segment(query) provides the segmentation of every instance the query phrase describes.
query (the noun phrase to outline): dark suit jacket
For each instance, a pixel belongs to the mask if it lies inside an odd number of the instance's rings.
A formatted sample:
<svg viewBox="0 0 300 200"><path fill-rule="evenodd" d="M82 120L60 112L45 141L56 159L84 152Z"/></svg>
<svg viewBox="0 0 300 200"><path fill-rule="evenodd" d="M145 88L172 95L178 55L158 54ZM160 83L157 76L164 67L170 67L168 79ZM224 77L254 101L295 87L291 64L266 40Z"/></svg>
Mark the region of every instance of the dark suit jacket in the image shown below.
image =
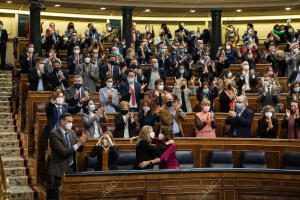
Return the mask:
<svg viewBox="0 0 300 200"><path fill-rule="evenodd" d="M57 110L55 104L54 104L50 102L48 103L47 103L45 108L47 119L47 124L44 130L43 135L44 138L49 138L50 135L52 130L55 126L58 120ZM72 107L67 104L63 104L62 107L62 113L66 113L67 112L73 114L74 114L80 111L81 108L77 106Z"/></svg>
<svg viewBox="0 0 300 200"><path fill-rule="evenodd" d="M0 46L6 46L6 43L8 39L8 35L6 30L4 29L2 29L1 32L0 42Z"/></svg>
<svg viewBox="0 0 300 200"><path fill-rule="evenodd" d="M74 98L75 96L76 91L74 87L75 86L71 87L70 87L66 89L66 91L65 98L67 103L71 106L76 106L79 102L84 96L84 91L88 91L89 92L89 96L88 100L93 98L91 93L87 87L83 87L82 85L81 90L81 95L80 97L76 99Z"/></svg>
<svg viewBox="0 0 300 200"><path fill-rule="evenodd" d="M151 76L152 70L152 68L146 68L148 69L144 69L143 73L144 75L147 79L147 84L149 84ZM160 78L161 79L164 81L165 81L165 74L163 69L159 68L158 71Z"/></svg>
<svg viewBox="0 0 300 200"><path fill-rule="evenodd" d="M121 76L120 68L119 67L114 65L113 68L113 80L115 83L120 80ZM99 73L99 76L102 81L104 81L104 80L107 75L106 73L110 70L109 69L108 64L105 64L99 71L100 75Z"/></svg>
<svg viewBox="0 0 300 200"><path fill-rule="evenodd" d="M248 109L249 108L245 108L245 109L240 117L238 116L237 116L234 118L233 118L229 116L226 118L225 123L227 125L231 125L228 135L230 137L251 138L251 126L254 115L253 111ZM234 131L236 132L234 136Z"/></svg>
<svg viewBox="0 0 300 200"><path fill-rule="evenodd" d="M124 138L124 134L125 122L121 113L118 113L115 117L114 124L115 122L115 127L114 138ZM136 124L134 120L132 123L130 118L128 118L128 122L129 136L130 138L134 136L134 133L137 125Z"/></svg>
<svg viewBox="0 0 300 200"><path fill-rule="evenodd" d="M288 77L287 85L291 84L294 80L295 81L297 76L299 72L297 71L293 71L289 78Z"/></svg>
<svg viewBox="0 0 300 200"><path fill-rule="evenodd" d="M28 61L27 57L28 59L28 57L27 53L23 53L22 55L21 53L19 60L21 67L21 73L23 74L27 74L29 69L35 66L35 63L34 56L33 56L31 64L30 61Z"/></svg>
<svg viewBox="0 0 300 200"><path fill-rule="evenodd" d="M138 142L136 146L136 163L134 167L134 169L149 169L153 168L153 165L148 165L147 167L143 168L141 168L138 166L140 162L152 160L159 156L159 148L152 146L151 143L145 140L142 140Z"/></svg>
<svg viewBox="0 0 300 200"><path fill-rule="evenodd" d="M60 69L62 71L65 78L61 83L59 80L57 74L55 71L53 71L50 73L46 73L46 76L53 89L58 86L62 86L61 85L62 82L66 90L67 86L68 88L69 82L69 76L68 72L64 71L66 70Z"/></svg>
<svg viewBox="0 0 300 200"><path fill-rule="evenodd" d="M75 57L74 55L69 55L71 56L68 56L67 62L67 66L69 70L69 74L72 75L74 75L75 70L76 66ZM81 59L79 59L79 64L83 63L83 60Z"/></svg>
<svg viewBox="0 0 300 200"><path fill-rule="evenodd" d="M119 101L125 101L130 102L131 93L130 95L129 90L129 84L127 80L126 82L124 82L120 85L119 90L119 91L121 95L121 100ZM141 93L141 85L139 83L135 82L134 81L135 97L138 109L140 105L140 100L144 98L144 93Z"/></svg>
<svg viewBox="0 0 300 200"><path fill-rule="evenodd" d="M40 77L39 78L38 73L36 67L29 69L28 74L28 80L30 84L29 86L29 90L32 91L37 91L38 87L39 79L42 78L43 85L44 89L44 91L47 91L48 89L47 81L47 77L45 73Z"/></svg>
<svg viewBox="0 0 300 200"><path fill-rule="evenodd" d="M272 121L273 128L268 131L267 132L268 124L266 121L266 119L265 117L261 117L263 118L259 119L258 124L258 136L262 138L275 138L277 137L278 125L278 121L277 119L272 117L271 119Z"/></svg>
<svg viewBox="0 0 300 200"><path fill-rule="evenodd" d="M65 173L71 173L73 172L69 164L69 158L72 154L73 156L73 161L76 167L76 152L73 147L73 145L77 143L77 140L76 135L74 131L66 131L69 135L71 146L72 147L68 147L63 135L62 130L58 129L54 131L53 131L50 137L50 143L52 158L51 162L49 163L48 170L48 175L56 176L58 177L62 177L64 172ZM82 151L84 147L82 146L76 151L80 152Z"/></svg>
<svg viewBox="0 0 300 200"><path fill-rule="evenodd" d="M237 78L237 84L239 93L241 93L243 85L246 84L245 76L241 73L243 72L242 71L238 72L236 76ZM257 91L256 85L258 84L257 74L255 74L255 78L252 78L252 76L249 72L249 85L252 93L256 93Z"/></svg>
<svg viewBox="0 0 300 200"><path fill-rule="evenodd" d="M117 146L111 146L110 148L109 146L108 164L109 170L118 170L117 163L117 161L119 157L119 147ZM94 146L90 154L91 157L93 157L97 156L97 163L95 169L95 171L101 171L102 169L102 163L103 147L101 146Z"/></svg>

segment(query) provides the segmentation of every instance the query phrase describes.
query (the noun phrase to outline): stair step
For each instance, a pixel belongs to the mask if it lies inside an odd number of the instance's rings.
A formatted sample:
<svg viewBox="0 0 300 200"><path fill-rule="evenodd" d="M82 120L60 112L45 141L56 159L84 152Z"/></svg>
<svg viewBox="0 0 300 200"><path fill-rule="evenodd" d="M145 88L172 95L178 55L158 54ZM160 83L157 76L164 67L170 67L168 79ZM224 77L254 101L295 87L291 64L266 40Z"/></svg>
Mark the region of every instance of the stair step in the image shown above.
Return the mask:
<svg viewBox="0 0 300 200"><path fill-rule="evenodd" d="M3 156L2 159L3 164L4 168L22 167L24 167L24 159L22 157L18 156Z"/></svg>
<svg viewBox="0 0 300 200"><path fill-rule="evenodd" d="M19 143L20 144L19 140L3 140L1 141L0 142L0 148L15 148L20 147Z"/></svg>
<svg viewBox="0 0 300 200"><path fill-rule="evenodd" d="M12 87L12 81L8 82L5 82L1 83L1 86L4 87Z"/></svg>
<svg viewBox="0 0 300 200"><path fill-rule="evenodd" d="M4 169L5 175L6 177L17 176L24 176L28 175L26 173L26 168L24 167L16 167L14 168L6 168Z"/></svg>
<svg viewBox="0 0 300 200"><path fill-rule="evenodd" d="M24 186L28 185L28 177L26 176L9 176L5 178L8 178L10 186Z"/></svg>
<svg viewBox="0 0 300 200"><path fill-rule="evenodd" d="M34 191L28 186L12 186L9 188L10 198L12 200L33 200L34 198Z"/></svg>
<svg viewBox="0 0 300 200"><path fill-rule="evenodd" d="M6 119L4 120L0 120L0 126L13 126L14 124L14 120L12 119ZM1 132L0 134L1 136Z"/></svg>
<svg viewBox="0 0 300 200"><path fill-rule="evenodd" d="M4 113L11 112L11 107L7 106L9 107L5 106L7 107L0 106L0 112L6 112ZM1 94L0 93L0 95L1 95Z"/></svg>
<svg viewBox="0 0 300 200"><path fill-rule="evenodd" d="M12 92L12 89L14 88L10 87L3 87L1 84L0 88L0 92Z"/></svg>
<svg viewBox="0 0 300 200"><path fill-rule="evenodd" d="M11 97L11 95L9 96L1 96L1 93L0 95L0 101L9 101Z"/></svg>
<svg viewBox="0 0 300 200"><path fill-rule="evenodd" d="M18 134L14 132L0 132L0 141L3 140L17 140L18 138ZM1 120L0 123L1 125Z"/></svg>
<svg viewBox="0 0 300 200"><path fill-rule="evenodd" d="M0 107L9 107L10 105L10 101L0 101Z"/></svg>
<svg viewBox="0 0 300 200"><path fill-rule="evenodd" d="M3 156L19 156L21 155L20 148L18 147L16 148L1 148L0 151L0 155ZM24 154L25 156L27 152L24 152Z"/></svg>
<svg viewBox="0 0 300 200"><path fill-rule="evenodd" d="M12 113L0 113L0 120L7 119L12 119Z"/></svg>
<svg viewBox="0 0 300 200"><path fill-rule="evenodd" d="M14 126L0 126L0 132L13 132L14 130Z"/></svg>

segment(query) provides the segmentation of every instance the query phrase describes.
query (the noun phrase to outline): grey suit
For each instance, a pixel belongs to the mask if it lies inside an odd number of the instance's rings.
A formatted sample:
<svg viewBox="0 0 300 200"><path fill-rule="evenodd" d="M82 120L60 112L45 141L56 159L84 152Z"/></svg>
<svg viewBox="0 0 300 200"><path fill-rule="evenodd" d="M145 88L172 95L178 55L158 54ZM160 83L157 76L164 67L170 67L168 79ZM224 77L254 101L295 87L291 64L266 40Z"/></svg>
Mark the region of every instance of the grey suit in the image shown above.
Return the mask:
<svg viewBox="0 0 300 200"><path fill-rule="evenodd" d="M287 64L287 72L286 76L290 77L290 76L293 72L294 71L298 71L298 67L300 63L300 55L298 55L294 57L293 53L291 52L287 53L286 53L285 57L285 61Z"/></svg>
<svg viewBox="0 0 300 200"><path fill-rule="evenodd" d="M274 94L273 86L270 91L264 97L264 87L263 87L259 89L258 93L257 102L260 103L260 109L261 111L263 107L267 105L273 106L277 113L278 111L278 107L277 105L280 101L280 90L278 87L276 94Z"/></svg>
<svg viewBox="0 0 300 200"><path fill-rule="evenodd" d="M62 177L64 172L65 173L72 173L73 169L70 167L70 163L69 159L73 154L73 161L76 167L76 152L74 148L74 146L77 142L77 140L75 132L71 130L68 130L67 133L69 136L71 147L68 147L67 143L61 130L59 129L55 129L50 136L50 143L52 159L48 167L48 175L50 175L58 177ZM76 151L81 151L83 150L83 146L82 146Z"/></svg>
<svg viewBox="0 0 300 200"><path fill-rule="evenodd" d="M87 86L91 92L96 92L96 81L99 80L99 68L93 64L88 65L85 63L80 64L76 65L75 71L75 75L81 75L83 79L83 84L86 88ZM91 67L91 71L89 73L88 70L89 65Z"/></svg>
<svg viewBox="0 0 300 200"><path fill-rule="evenodd" d="M71 87L70 87L66 89L66 91L65 98L67 103L71 106L76 106L80 100L84 97L84 91L88 91L89 92L89 96L88 100L94 100L91 92L87 87L82 87L80 88L81 92L80 93L80 97L79 97L76 99L75 97L76 91L74 87L75 86Z"/></svg>
<svg viewBox="0 0 300 200"><path fill-rule="evenodd" d="M85 128L89 133L90 134L90 138L96 138L94 137L95 133L95 126L94 122L96 121L98 125L99 133L100 136L104 135L103 134L102 127L101 129L100 122L107 122L107 117L105 113L104 116L99 115L98 118L96 114L92 117L92 116L85 113L82 113L81 116L83 124Z"/></svg>

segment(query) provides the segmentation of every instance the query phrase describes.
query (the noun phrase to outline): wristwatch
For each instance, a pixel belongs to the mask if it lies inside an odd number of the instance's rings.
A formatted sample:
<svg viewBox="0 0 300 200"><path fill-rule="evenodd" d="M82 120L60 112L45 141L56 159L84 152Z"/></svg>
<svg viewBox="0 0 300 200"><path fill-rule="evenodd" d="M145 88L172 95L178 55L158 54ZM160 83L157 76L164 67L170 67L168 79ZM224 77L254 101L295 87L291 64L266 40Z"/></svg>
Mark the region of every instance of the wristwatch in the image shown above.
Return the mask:
<svg viewBox="0 0 300 200"><path fill-rule="evenodd" d="M150 165L152 165L152 159L150 162Z"/></svg>

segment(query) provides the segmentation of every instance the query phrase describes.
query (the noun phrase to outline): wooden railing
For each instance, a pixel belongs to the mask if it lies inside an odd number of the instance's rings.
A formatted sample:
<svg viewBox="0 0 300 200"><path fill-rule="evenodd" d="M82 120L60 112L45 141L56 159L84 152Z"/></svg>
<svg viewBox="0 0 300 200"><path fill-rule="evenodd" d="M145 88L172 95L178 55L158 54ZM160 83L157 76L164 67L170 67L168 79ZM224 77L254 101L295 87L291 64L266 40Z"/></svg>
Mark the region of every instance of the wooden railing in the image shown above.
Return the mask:
<svg viewBox="0 0 300 200"><path fill-rule="evenodd" d="M1 178L0 187L0 199L3 200L8 200L10 199L9 196L8 190L9 186L9 182L5 175L1 155L0 156L0 180Z"/></svg>

